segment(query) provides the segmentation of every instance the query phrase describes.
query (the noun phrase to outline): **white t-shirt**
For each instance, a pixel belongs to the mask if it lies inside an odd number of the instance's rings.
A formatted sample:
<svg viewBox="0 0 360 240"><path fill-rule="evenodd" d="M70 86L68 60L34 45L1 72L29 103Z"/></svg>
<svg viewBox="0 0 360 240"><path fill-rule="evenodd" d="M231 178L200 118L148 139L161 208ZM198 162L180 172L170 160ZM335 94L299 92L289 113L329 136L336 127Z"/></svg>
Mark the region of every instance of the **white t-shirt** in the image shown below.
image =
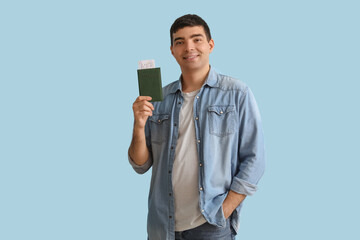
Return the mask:
<svg viewBox="0 0 360 240"><path fill-rule="evenodd" d="M175 152L175 159L173 167L173 172L172 179L175 204L175 231L182 231L194 228L201 225L206 222L200 211L199 202L199 186L198 182L199 164L196 142L195 128L193 108L194 99L199 90L188 93L183 93L184 101L180 111L179 128L179 132L177 144Z"/></svg>

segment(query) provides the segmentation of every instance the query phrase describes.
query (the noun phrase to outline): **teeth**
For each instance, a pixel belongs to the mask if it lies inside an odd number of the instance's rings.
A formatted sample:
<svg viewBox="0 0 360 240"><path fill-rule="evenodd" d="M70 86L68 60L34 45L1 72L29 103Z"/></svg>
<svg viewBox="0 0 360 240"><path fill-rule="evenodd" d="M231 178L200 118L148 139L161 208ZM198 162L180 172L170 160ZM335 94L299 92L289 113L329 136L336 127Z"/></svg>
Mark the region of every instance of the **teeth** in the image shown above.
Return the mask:
<svg viewBox="0 0 360 240"><path fill-rule="evenodd" d="M186 59L193 59L197 57L197 55L192 56L186 57L184 58Z"/></svg>

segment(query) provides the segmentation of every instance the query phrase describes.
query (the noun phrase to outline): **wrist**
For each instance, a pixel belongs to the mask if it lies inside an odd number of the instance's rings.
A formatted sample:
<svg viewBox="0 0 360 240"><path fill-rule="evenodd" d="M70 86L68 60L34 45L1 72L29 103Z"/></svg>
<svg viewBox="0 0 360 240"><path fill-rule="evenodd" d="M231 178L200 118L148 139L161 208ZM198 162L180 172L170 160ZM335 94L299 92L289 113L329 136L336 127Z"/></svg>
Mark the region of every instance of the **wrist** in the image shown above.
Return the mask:
<svg viewBox="0 0 360 240"><path fill-rule="evenodd" d="M136 130L136 132L140 131L144 131L145 129L145 125L140 123L136 121L134 121L133 129L134 133Z"/></svg>

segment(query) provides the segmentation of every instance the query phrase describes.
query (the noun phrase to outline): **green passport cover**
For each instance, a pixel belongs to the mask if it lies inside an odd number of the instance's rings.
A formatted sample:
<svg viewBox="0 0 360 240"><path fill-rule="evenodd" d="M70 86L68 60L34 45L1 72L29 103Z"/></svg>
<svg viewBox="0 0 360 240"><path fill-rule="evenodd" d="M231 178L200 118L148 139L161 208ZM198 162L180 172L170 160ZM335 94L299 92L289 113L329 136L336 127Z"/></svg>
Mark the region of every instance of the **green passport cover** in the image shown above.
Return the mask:
<svg viewBox="0 0 360 240"><path fill-rule="evenodd" d="M137 71L138 75L138 79L139 89L140 96L150 96L152 97L152 101L162 101L163 99L162 90L161 75L160 68L150 68L148 69L138 69Z"/></svg>

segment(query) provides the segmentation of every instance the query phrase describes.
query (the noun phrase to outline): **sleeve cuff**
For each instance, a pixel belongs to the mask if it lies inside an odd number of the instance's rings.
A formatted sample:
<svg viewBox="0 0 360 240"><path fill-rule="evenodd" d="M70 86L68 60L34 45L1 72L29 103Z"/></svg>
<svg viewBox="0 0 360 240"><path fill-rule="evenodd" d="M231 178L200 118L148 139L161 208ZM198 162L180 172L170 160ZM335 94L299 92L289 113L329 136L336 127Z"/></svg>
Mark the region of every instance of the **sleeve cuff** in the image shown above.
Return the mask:
<svg viewBox="0 0 360 240"><path fill-rule="evenodd" d="M138 174L143 174L148 171L148 170L152 165L152 160L150 155L149 154L149 159L142 165L137 165L131 158L129 154L128 155L128 159L130 164L133 168Z"/></svg>
<svg viewBox="0 0 360 240"><path fill-rule="evenodd" d="M253 195L256 191L257 190L257 186L255 185L240 179L236 177L233 180L233 181L230 188L231 190L240 194L244 194L249 196Z"/></svg>

